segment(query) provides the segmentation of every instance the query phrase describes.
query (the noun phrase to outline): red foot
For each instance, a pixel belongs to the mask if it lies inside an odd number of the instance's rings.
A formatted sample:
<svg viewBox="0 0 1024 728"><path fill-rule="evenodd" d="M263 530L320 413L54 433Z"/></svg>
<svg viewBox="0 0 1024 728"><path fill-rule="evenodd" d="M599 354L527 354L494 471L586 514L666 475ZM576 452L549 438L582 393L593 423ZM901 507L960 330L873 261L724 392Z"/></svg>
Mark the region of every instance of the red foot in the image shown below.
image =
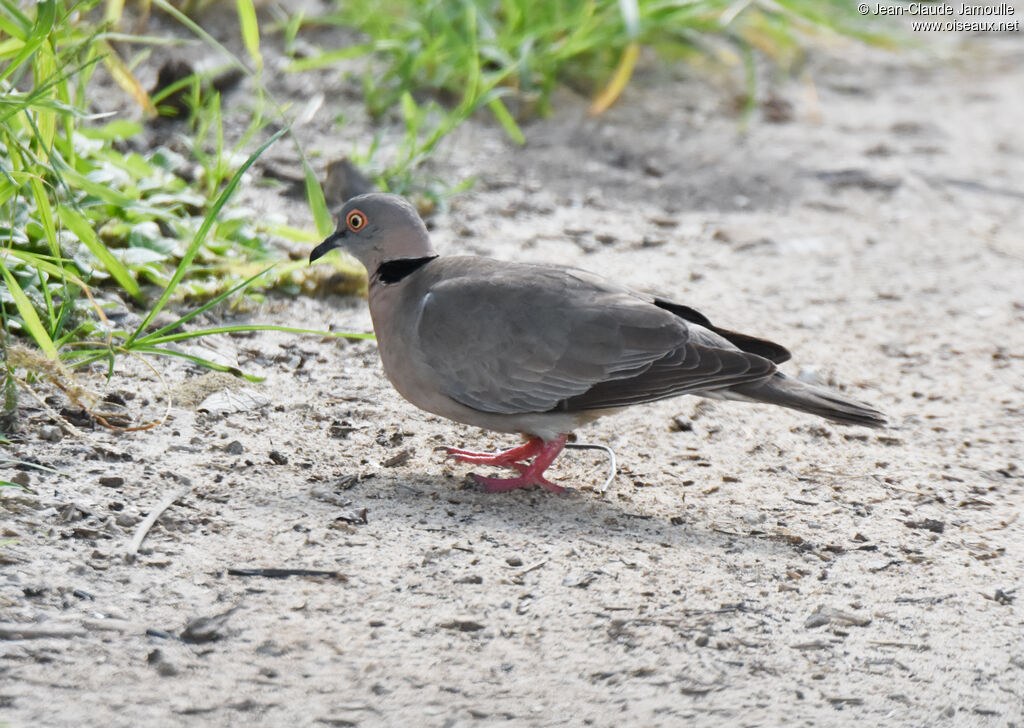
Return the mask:
<svg viewBox="0 0 1024 728"><path fill-rule="evenodd" d="M467 451L449 452L460 460L483 464L511 467L520 471L520 477L507 479L482 477L475 474L470 475L486 492L503 492L524 487L537 486L552 492L564 492L565 488L555 485L543 477L543 473L552 463L565 446L567 435L562 435L547 443L538 438L533 438L524 445L505 452L492 455L476 453L472 455L461 455ZM533 462L528 465L519 461L535 455Z"/></svg>
<svg viewBox="0 0 1024 728"><path fill-rule="evenodd" d="M447 455L463 462L501 467L510 467L522 471L526 468L525 461L539 453L544 447L543 441L539 438L532 438L524 444L508 450L496 453L489 453L472 451L453 448L446 448Z"/></svg>

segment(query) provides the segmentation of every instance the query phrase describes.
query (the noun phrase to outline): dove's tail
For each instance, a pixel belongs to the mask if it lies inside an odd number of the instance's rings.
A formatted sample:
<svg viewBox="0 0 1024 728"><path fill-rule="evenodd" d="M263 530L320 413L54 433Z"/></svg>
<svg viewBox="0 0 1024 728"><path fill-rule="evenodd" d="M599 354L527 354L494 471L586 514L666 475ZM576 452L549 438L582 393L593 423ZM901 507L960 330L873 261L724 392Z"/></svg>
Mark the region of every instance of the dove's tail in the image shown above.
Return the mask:
<svg viewBox="0 0 1024 728"><path fill-rule="evenodd" d="M766 379L731 387L719 393L726 398L768 403L809 413L844 424L865 426L877 428L884 427L887 421L884 414L866 404L843 396L833 391L805 383L778 372Z"/></svg>

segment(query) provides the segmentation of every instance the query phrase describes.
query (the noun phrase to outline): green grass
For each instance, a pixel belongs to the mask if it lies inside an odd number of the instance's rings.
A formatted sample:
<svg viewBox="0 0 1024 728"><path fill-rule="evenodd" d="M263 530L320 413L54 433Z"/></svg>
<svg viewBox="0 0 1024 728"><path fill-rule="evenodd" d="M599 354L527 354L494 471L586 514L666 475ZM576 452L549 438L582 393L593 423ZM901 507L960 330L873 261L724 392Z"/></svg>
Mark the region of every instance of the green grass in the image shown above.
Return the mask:
<svg viewBox="0 0 1024 728"><path fill-rule="evenodd" d="M102 360L110 373L121 354L186 356L173 347L178 340L242 329L235 327L185 333L179 329L196 315L256 285L298 288L305 264L289 261L270 241L269 230L304 241L314 241L331 229L330 217L310 164L304 159L318 231L295 231L259 218L254 211L231 206L230 201L255 159L290 130L283 110L271 103L279 131L268 138L264 97L253 100L248 128L238 139L226 140L219 94L202 90L200 79L185 79L191 89L192 113L186 126L191 151L187 157L165 146L132 152L132 140L144 130L137 121L91 117L86 93L93 74L102 67L148 115L157 108L110 43L111 27L95 23L97 0L45 0L25 8L12 0L0 0L0 279L0 315L3 361L0 382L4 395L2 424L9 427L16 413L18 376L8 354L13 336L33 341L47 361L59 360L73 368ZM142 325L131 331L116 330L103 311L120 305L114 293L146 310ZM172 325L150 332L150 323L171 301L187 298L207 301ZM251 4L238 0L240 23L250 56L259 59L258 33ZM67 367L48 368L38 363L28 367L27 377L70 377ZM202 31L173 7L154 1L193 30ZM118 35L119 40L145 46L152 40ZM192 362L217 369L212 363L189 355ZM262 139L267 140L248 156L243 152Z"/></svg>
<svg viewBox="0 0 1024 728"><path fill-rule="evenodd" d="M181 259L183 244L200 228L231 171L231 154L220 143L209 156L200 156L204 134L194 149L204 171L197 182L182 177L192 161L163 147L142 154L125 151L128 141L142 130L140 125L122 119L98 124L86 114L85 88L99 63L119 69L116 77L135 94L139 89L98 28L81 21L71 22L72 12L87 15L94 3L45 0L36 6L36 18L25 17L11 0L0 2L0 92L0 211L0 271L7 285L3 305L6 331L28 334L51 358L62 343L90 335L90 323L82 316L91 306L82 294L90 286L112 287L140 304L145 302L142 285L166 286ZM180 293L202 294L211 277L228 278L236 263L280 257L244 212L220 218ZM213 119L219 132L219 118L208 112L202 118Z"/></svg>
<svg viewBox="0 0 1024 728"><path fill-rule="evenodd" d="M868 32L854 5L846 0L790 0L768 3L727 0L400 0L337 0L334 13L300 19L299 28L339 26L360 30L364 40L353 45L323 49L319 55L294 60L293 72L330 66L366 55L371 61L362 78L366 108L377 118L398 107L407 126L416 130L382 163L377 160L377 143L363 156L383 188L406 193L412 186L410 173L432 153L440 139L473 113L486 107L512 140L521 144L525 137L518 122L551 112L551 93L562 82L596 96L603 87L607 94L595 102L595 112L610 104L628 81L640 47L651 47L664 61L708 59L741 67L751 100L755 95L752 68L757 53L785 67L798 57L806 37L840 35L878 43L886 37ZM433 103L414 105L412 94L432 93Z"/></svg>

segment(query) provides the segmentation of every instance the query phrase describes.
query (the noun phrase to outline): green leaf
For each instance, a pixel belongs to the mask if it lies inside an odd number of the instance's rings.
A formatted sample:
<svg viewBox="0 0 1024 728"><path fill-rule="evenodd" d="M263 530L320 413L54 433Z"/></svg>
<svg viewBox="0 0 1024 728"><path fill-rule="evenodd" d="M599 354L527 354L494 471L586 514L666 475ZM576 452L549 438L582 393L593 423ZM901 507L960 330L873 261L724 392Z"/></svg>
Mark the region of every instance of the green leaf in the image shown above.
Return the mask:
<svg viewBox="0 0 1024 728"><path fill-rule="evenodd" d="M305 178L305 187L307 198L317 229L318 234L322 238L331 234L334 229L334 221L328 209L322 188L314 171L304 154L302 158Z"/></svg>
<svg viewBox="0 0 1024 728"><path fill-rule="evenodd" d="M0 74L0 81L4 80L32 55L47 38L53 29L56 16L56 0L42 0L36 5L37 15L33 27L21 51L7 66Z"/></svg>
<svg viewBox="0 0 1024 728"><path fill-rule="evenodd" d="M508 136L515 142L520 145L525 144L525 137L512 116L503 103L499 98L493 98L487 103L488 107L492 112Z"/></svg>
<svg viewBox="0 0 1024 728"><path fill-rule="evenodd" d="M237 11L240 23L242 38L246 48L257 69L262 69L263 62L260 50L260 32L255 8L252 0L236 0Z"/></svg>
<svg viewBox="0 0 1024 728"><path fill-rule="evenodd" d="M37 207L37 217L44 230L51 253L56 257L60 257L60 250L57 241L52 211L45 186L40 178L33 176L30 181Z"/></svg>
<svg viewBox="0 0 1024 728"><path fill-rule="evenodd" d="M288 66L287 70L293 72L300 72L317 69L332 65L340 61L363 56L376 49L373 43L353 45L321 54L317 56L296 60Z"/></svg>
<svg viewBox="0 0 1024 728"><path fill-rule="evenodd" d="M94 254L104 267L130 295L138 301L142 300L142 293L132 274L116 259L99 239L88 221L74 209L61 204L58 208L58 215L65 226Z"/></svg>
<svg viewBox="0 0 1024 728"><path fill-rule="evenodd" d="M154 345L192 339L212 335L230 333L265 331L275 331L307 335L328 336L339 338L366 340L376 339L373 334L334 332L267 324L247 324L241 325L223 326L164 335L146 339L147 344Z"/></svg>
<svg viewBox="0 0 1024 728"><path fill-rule="evenodd" d="M109 122L109 123L99 127L83 127L77 130L82 136L89 139L107 141L129 139L142 131L142 125L137 122L122 119Z"/></svg>
<svg viewBox="0 0 1024 728"><path fill-rule="evenodd" d="M28 332L35 342L48 358L55 360L58 356L58 352L46 330L43 326L33 306L20 286L5 264L0 259L0 272L5 280L16 307Z"/></svg>

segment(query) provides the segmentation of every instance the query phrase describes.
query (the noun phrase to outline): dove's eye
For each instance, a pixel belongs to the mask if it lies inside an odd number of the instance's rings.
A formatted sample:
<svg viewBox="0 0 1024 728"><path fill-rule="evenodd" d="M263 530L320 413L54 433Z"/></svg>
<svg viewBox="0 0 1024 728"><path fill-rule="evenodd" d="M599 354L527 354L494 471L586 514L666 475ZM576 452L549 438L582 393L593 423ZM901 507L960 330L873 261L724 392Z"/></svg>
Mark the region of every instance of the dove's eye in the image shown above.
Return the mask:
<svg viewBox="0 0 1024 728"><path fill-rule="evenodd" d="M346 216L346 223L349 229L353 232L358 232L365 227L367 223L367 219L364 213L358 210L353 210Z"/></svg>

